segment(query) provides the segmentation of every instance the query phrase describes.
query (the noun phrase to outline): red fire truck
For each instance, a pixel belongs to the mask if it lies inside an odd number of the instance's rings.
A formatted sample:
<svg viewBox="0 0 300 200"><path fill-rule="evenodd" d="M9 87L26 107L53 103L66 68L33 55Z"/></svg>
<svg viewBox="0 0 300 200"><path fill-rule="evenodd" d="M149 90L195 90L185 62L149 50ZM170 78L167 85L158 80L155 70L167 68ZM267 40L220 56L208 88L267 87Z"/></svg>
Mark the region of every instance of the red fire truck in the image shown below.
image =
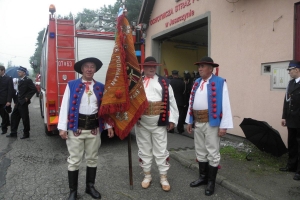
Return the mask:
<svg viewBox="0 0 300 200"><path fill-rule="evenodd" d="M40 82L41 91L39 96L41 116L44 120L45 134L50 135L57 134L57 127L60 107L64 91L68 81L78 78L80 74L76 73L73 67L75 62L87 57L95 57L99 59L103 62L102 68L95 74L94 79L103 83L105 83L106 72L110 61L114 44L114 32L105 32L94 30L81 30L76 28L75 19L72 20L58 19L54 16L55 11L55 7L50 5L49 23L45 32L43 40L43 46L42 50L40 71L41 77L41 84Z"/></svg>

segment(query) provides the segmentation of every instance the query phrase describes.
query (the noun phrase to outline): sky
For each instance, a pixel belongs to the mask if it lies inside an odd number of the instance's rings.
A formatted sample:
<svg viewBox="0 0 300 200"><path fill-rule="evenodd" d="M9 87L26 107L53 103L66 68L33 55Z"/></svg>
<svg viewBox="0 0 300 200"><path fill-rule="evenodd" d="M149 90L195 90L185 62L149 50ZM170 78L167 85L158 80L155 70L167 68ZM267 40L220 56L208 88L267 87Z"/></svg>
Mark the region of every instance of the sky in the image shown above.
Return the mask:
<svg viewBox="0 0 300 200"><path fill-rule="evenodd" d="M54 4L56 8L56 15L60 14L63 16L67 15L71 12L75 15L80 12L85 8L93 10L99 9L105 5L113 5L117 0L85 0L81 1L77 0L0 0L0 61L6 68L9 61L11 61L13 66L23 66L30 70L31 68L29 62L30 57L34 54L35 51L38 34L42 29L47 27L49 16L49 8L50 4Z"/></svg>

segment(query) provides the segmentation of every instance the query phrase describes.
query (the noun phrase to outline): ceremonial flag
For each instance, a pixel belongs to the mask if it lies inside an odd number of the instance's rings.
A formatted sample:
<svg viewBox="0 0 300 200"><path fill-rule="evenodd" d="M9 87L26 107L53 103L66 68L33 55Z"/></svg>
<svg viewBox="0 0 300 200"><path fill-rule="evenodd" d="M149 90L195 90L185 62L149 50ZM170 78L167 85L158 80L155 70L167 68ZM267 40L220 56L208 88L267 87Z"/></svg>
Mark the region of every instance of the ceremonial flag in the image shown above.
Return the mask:
<svg viewBox="0 0 300 200"><path fill-rule="evenodd" d="M107 72L104 92L100 109L99 115L103 116L106 122L114 127L115 133L120 139L124 139L129 133L132 128L147 107L148 103L144 89L141 71L137 58L135 54L134 43L131 32L131 28L125 15L121 7L118 15L116 39L110 63Z"/></svg>

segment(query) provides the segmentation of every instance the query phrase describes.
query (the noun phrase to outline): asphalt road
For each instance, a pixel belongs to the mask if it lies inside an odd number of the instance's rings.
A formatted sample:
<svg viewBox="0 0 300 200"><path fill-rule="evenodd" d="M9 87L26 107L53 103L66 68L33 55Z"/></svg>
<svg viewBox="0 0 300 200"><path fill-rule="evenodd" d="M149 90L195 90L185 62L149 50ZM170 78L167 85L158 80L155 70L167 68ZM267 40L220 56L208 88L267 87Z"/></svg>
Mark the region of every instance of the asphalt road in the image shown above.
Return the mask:
<svg viewBox="0 0 300 200"><path fill-rule="evenodd" d="M69 192L67 174L67 161L68 153L65 142L58 136L47 136L44 132L44 125L40 114L38 98L34 96L30 105L31 135L29 139L21 140L18 138L6 138L5 135L0 135L0 199L9 200L54 199L52 200L67 199ZM189 183L198 177L198 173L185 167L175 160L170 159L171 167L168 174L168 179L171 185L171 192L163 192L159 183L159 175L155 163L152 167L152 173L153 179L150 188L146 189L141 188L140 183L143 179L142 170L138 162L136 139L132 136L132 145L131 143L132 157L133 185L130 188L129 179L128 156L128 139L122 141L117 138L109 139L102 137L102 144L99 150L99 155L97 175L95 187L100 191L103 200L154 200L158 199L173 200L191 200L203 198L212 199L240 200L243 199L219 185L216 186L216 194L210 197L204 196L204 187L194 188L189 188ZM84 193L85 187L85 162L83 162L79 172L79 199L92 199L90 196ZM23 130L22 122L19 127L19 132Z"/></svg>

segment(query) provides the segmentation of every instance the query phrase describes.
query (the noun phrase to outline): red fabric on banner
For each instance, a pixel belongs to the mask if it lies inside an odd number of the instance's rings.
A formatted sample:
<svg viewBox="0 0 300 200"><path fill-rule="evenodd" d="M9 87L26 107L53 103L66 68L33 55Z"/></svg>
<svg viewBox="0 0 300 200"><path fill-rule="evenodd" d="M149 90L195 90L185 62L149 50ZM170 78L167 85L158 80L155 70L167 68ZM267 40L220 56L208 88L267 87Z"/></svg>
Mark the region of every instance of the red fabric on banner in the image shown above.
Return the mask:
<svg viewBox="0 0 300 200"><path fill-rule="evenodd" d="M117 26L116 42L107 72L104 92L101 105L98 115L102 115L107 123L113 126L116 134L120 139L124 139L129 133L132 128L147 107L148 103L143 85L141 70L135 53L134 44L131 32L131 28L125 16L121 15L118 19Z"/></svg>

